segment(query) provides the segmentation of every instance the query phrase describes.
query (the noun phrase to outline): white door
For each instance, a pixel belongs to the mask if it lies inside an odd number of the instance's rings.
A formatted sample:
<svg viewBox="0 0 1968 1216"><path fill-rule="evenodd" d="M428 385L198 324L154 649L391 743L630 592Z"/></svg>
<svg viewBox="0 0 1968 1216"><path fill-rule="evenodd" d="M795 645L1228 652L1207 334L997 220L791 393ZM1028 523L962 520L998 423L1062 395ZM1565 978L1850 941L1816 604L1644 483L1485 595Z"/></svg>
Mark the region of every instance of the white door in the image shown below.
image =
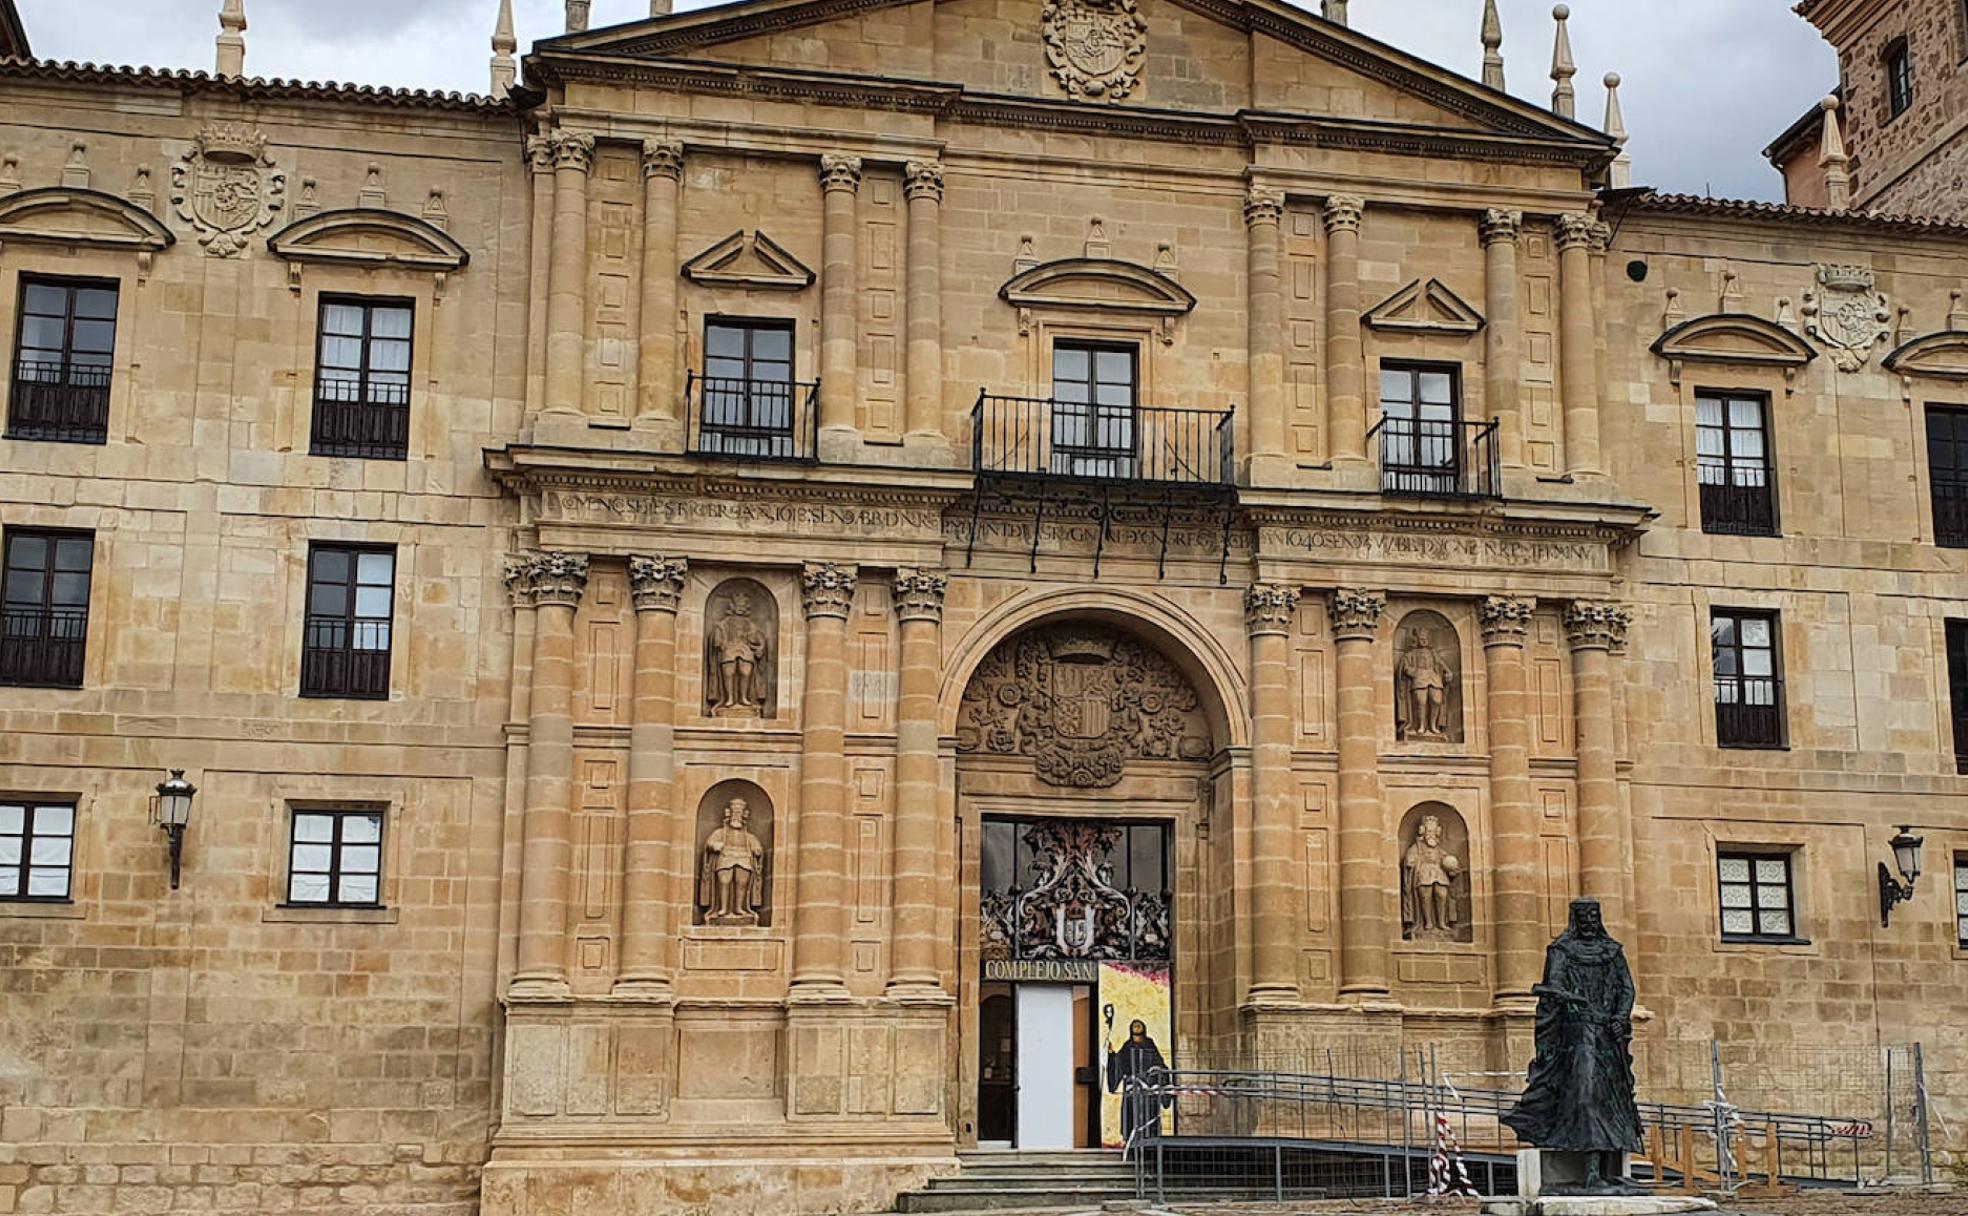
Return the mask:
<svg viewBox="0 0 1968 1216"><path fill-rule="evenodd" d="M1017 1148L1024 1150L1071 1149L1075 1146L1073 1085L1074 1013L1072 987L1022 984L1016 988L1017 1007L1016 1066L1017 1102Z"/></svg>

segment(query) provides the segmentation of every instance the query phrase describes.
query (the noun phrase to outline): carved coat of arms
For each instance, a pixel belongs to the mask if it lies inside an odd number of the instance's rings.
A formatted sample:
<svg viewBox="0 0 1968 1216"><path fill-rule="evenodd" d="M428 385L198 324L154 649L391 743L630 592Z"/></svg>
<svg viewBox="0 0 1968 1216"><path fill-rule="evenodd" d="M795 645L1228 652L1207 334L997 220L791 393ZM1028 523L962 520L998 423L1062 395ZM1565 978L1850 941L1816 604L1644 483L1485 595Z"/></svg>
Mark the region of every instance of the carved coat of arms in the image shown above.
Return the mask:
<svg viewBox="0 0 1968 1216"><path fill-rule="evenodd" d="M173 201L180 216L198 231L200 243L211 257L233 257L243 252L251 235L268 226L284 204L285 175L275 169L264 135L239 123L219 123L201 130L191 147L172 168Z"/></svg>
<svg viewBox="0 0 1968 1216"><path fill-rule="evenodd" d="M1818 291L1806 293L1803 309L1808 333L1828 348L1838 369L1847 373L1859 371L1868 363L1874 346L1889 340L1891 313L1886 295L1876 292L1873 271L1860 266L1820 265L1817 271Z"/></svg>
<svg viewBox="0 0 1968 1216"><path fill-rule="evenodd" d="M1134 90L1146 51L1147 26L1135 0L1045 0L1042 12L1042 31L1049 63L1062 87L1072 96L1100 100L1119 100Z"/></svg>

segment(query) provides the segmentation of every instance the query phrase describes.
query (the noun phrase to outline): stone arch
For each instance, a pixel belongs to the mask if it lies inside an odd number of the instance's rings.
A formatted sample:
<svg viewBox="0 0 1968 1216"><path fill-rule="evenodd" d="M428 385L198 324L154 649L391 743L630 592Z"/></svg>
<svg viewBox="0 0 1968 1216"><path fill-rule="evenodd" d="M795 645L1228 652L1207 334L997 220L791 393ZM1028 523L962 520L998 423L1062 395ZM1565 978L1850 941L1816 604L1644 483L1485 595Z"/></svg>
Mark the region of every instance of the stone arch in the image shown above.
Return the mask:
<svg viewBox="0 0 1968 1216"><path fill-rule="evenodd" d="M1394 635L1394 703L1396 739L1406 743L1463 743L1466 738L1463 686L1463 651L1460 634L1452 622L1436 610L1423 608L1410 611L1401 618ZM1442 684L1441 729L1437 732L1417 720L1412 687L1418 679L1427 679L1426 671L1431 665ZM1426 637L1428 643L1425 651L1420 642ZM1425 656L1432 650L1434 661Z"/></svg>
<svg viewBox="0 0 1968 1216"><path fill-rule="evenodd" d="M699 925L769 927L773 911L772 882L775 870L775 814L770 798L760 786L750 780L735 778L720 781L707 790L698 806L694 839L693 906L692 923ZM753 896L749 904L750 917L742 915L735 919L719 919L712 917L718 894L718 857L708 849L712 835L725 827L725 810L736 801L744 801L747 814L744 829L758 839L760 863L752 878Z"/></svg>
<svg viewBox="0 0 1968 1216"><path fill-rule="evenodd" d="M706 598L703 615L704 637L702 680L702 711L707 717L773 719L777 713L777 693L780 650L780 614L777 602L770 590L753 578L741 576L719 582ZM731 663L729 690L724 686L726 661Z"/></svg>
<svg viewBox="0 0 1968 1216"><path fill-rule="evenodd" d="M1457 810L1444 802L1431 800L1418 803L1405 814L1399 827L1401 936L1404 941L1473 942L1469 831L1466 822ZM1431 821L1439 828L1439 840L1432 845L1422 839L1423 828ZM1452 923L1442 926L1438 920L1445 905ZM1446 897L1432 894L1429 888L1446 891Z"/></svg>

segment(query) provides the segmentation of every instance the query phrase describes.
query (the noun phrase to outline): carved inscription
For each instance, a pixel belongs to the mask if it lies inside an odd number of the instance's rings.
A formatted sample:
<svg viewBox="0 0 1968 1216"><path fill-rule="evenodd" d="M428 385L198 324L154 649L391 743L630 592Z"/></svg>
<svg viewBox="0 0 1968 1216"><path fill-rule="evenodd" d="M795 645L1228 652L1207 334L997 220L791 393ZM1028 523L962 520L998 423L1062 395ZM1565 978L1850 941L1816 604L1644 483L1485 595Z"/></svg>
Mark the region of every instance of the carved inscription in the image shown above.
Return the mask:
<svg viewBox="0 0 1968 1216"><path fill-rule="evenodd" d="M1608 546L1590 541L1574 541L1285 527L1265 529L1265 548L1294 550L1328 560L1414 565L1471 565L1569 573L1602 574L1610 571Z"/></svg>
<svg viewBox="0 0 1968 1216"><path fill-rule="evenodd" d="M894 507L770 500L755 501L548 490L542 497L542 514L550 520L570 522L629 523L686 527L695 526L722 532L777 531L838 538L843 535L878 538L934 539L943 529L942 511L933 507Z"/></svg>

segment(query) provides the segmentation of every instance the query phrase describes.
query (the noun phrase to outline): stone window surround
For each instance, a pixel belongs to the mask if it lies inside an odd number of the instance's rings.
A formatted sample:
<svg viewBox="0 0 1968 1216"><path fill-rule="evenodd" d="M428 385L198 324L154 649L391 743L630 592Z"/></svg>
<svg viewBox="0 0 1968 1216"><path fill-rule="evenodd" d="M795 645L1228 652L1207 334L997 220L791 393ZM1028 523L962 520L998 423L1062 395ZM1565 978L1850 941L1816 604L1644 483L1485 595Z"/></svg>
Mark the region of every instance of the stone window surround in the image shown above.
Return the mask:
<svg viewBox="0 0 1968 1216"><path fill-rule="evenodd" d="M1952 889L1956 930L1956 958L1968 957L1968 920L1968 850L1955 850L1953 854Z"/></svg>
<svg viewBox="0 0 1968 1216"><path fill-rule="evenodd" d="M1729 590L1725 600L1717 601L1705 595L1698 597L1698 623L1702 628L1702 643L1698 649L1698 687L1708 691L1702 704L1710 709L1702 715L1706 723L1705 739L1710 745L1726 750L1788 751L1794 747L1788 706L1791 693L1785 678L1787 646L1785 628L1790 616L1778 595L1747 593ZM1713 630L1715 619L1724 614L1740 621L1744 616L1769 618L1771 627L1772 674L1776 687L1776 707L1779 725L1780 741L1774 744L1725 743L1721 739L1718 717L1713 708L1722 704L1715 696L1715 671Z"/></svg>
<svg viewBox="0 0 1968 1216"><path fill-rule="evenodd" d="M308 778L277 782L270 791L264 823L265 855L262 872L270 875L269 900L259 919L264 923L394 924L400 921L399 883L401 878L405 816L416 813L408 798L413 784L397 780L339 776ZM379 903L378 907L340 907L316 905L291 905L284 903L290 880L292 814L296 811L367 809L381 810L384 817Z"/></svg>
<svg viewBox="0 0 1968 1216"><path fill-rule="evenodd" d="M307 453L311 450L315 391L313 379L318 366L320 323L323 301L340 299L407 304L412 310L411 352L408 406L412 420L428 420L433 390L442 398L444 388L433 389L432 366L438 331L434 322L442 298L428 275L386 268L353 271L338 267L322 267L331 273L316 276L286 297L294 302L291 336L294 359L287 392L275 392L274 427L279 440L290 452ZM413 424L409 429L403 462L413 463L431 456L423 437L429 426ZM277 313L267 319L277 332L287 319Z"/></svg>
<svg viewBox="0 0 1968 1216"><path fill-rule="evenodd" d="M390 826L387 805L371 803L352 803L343 805L290 805L288 809L288 868L281 907L376 910L384 909L382 857ZM332 884L323 900L294 899L293 886L296 874L293 864L294 851L304 843L325 843L330 851L329 868L324 871L309 869L304 873L317 874L332 881L342 875L369 876L369 871L350 871L344 868L345 849L365 846L368 842L349 842L343 824L361 817L373 817L376 821L377 868L372 874L376 880L376 898L374 902L344 901ZM330 840L325 842L301 841L296 834L302 815L328 818L336 825Z"/></svg>
<svg viewBox="0 0 1968 1216"><path fill-rule="evenodd" d="M85 920L94 894L86 859L92 842L87 830L95 797L95 790L13 783L0 788L0 796L47 802L67 802L75 807L70 863L70 884L66 901L31 902L0 898L0 919L48 919ZM159 875L164 873L161 848Z"/></svg>
<svg viewBox="0 0 1968 1216"><path fill-rule="evenodd" d="M296 521L289 541L300 553L300 561L282 563L284 602L301 605L304 610L288 613L279 686L296 691L300 686L303 647L306 634L306 602L309 568L308 555L315 545L385 548L395 549L390 702L416 694L410 682L421 643L411 628L419 551L428 540L418 526L390 521L353 521L317 517ZM98 540L98 569L104 569L102 536Z"/></svg>
<svg viewBox="0 0 1968 1216"><path fill-rule="evenodd" d="M1885 92L1880 127L1885 128L1913 109L1918 96L1914 78L1910 32L1889 40L1881 50L1879 62Z"/></svg>
<svg viewBox="0 0 1968 1216"><path fill-rule="evenodd" d="M111 364L108 442L115 443L120 434L128 434L133 377L129 360L136 344L133 332L138 310L134 305L138 288L144 277L120 251L78 246L71 256L55 256L36 243L21 241L7 245L5 266L0 266L0 332L7 335L8 374L0 375L0 418L11 408L13 341L19 330L23 279L43 278L96 281L104 286L115 284L119 301ZM123 421L123 431L118 430L118 419Z"/></svg>
<svg viewBox="0 0 1968 1216"><path fill-rule="evenodd" d="M1806 849L1803 844L1773 843L1766 839L1729 839L1718 836L1713 842L1709 864L1710 918L1717 950L1724 952L1778 948L1818 954L1815 942L1805 934L1808 906L1805 877ZM1737 857L1756 859L1783 858L1786 863L1786 878L1792 931L1790 935L1726 935L1721 931L1722 918L1720 864L1723 859ZM1743 824L1744 828L1755 828L1759 825Z"/></svg>
<svg viewBox="0 0 1968 1216"><path fill-rule="evenodd" d="M13 841L18 846L8 868L14 871L15 890L0 893L0 900L30 903L73 903L75 882L74 845L79 815L74 799L39 797L25 798L0 797L0 804L20 811L17 830L5 829L0 838ZM36 862L33 847L45 840L67 840L68 858L64 863ZM32 888L35 879L57 870L62 876L61 894L35 893ZM64 811L68 814L67 832L58 832L43 821L42 811Z"/></svg>

